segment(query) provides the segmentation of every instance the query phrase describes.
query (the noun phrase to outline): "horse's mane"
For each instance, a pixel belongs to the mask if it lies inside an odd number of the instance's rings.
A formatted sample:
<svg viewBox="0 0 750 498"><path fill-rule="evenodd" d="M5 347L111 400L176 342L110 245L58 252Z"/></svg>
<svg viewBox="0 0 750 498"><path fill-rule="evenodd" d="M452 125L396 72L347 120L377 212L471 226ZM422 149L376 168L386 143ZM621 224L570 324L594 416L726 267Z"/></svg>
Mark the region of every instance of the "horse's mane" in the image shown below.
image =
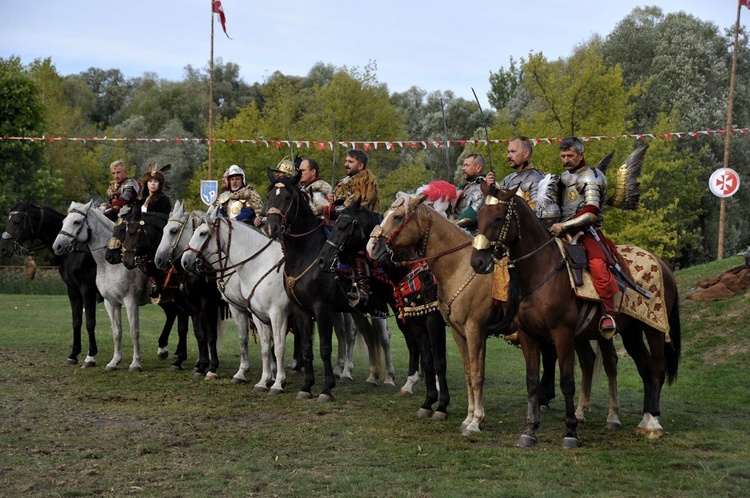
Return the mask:
<svg viewBox="0 0 750 498"><path fill-rule="evenodd" d="M282 176L274 179L274 181L269 184L268 191L269 192L275 188L277 188L277 184L280 183L294 196L298 196L301 198L300 207L301 214L306 218L315 217L315 216L309 203L309 198L306 192L298 186L299 174L295 177L290 177Z"/></svg>

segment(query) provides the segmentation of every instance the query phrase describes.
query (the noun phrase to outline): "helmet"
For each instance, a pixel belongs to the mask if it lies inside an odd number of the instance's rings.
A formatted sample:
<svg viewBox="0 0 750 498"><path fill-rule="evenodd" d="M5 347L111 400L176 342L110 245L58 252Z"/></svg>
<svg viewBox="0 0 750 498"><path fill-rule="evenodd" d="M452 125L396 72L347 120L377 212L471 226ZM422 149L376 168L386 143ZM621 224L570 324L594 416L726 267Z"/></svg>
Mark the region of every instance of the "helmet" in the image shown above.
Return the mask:
<svg viewBox="0 0 750 498"><path fill-rule="evenodd" d="M243 184L246 184L246 179L244 171L237 165L232 165L227 169L226 173L226 177L229 178L233 176L242 176Z"/></svg>
<svg viewBox="0 0 750 498"><path fill-rule="evenodd" d="M297 174L297 169L290 159L285 157L285 158L281 160L273 171L275 171L283 174L284 176L291 177Z"/></svg>

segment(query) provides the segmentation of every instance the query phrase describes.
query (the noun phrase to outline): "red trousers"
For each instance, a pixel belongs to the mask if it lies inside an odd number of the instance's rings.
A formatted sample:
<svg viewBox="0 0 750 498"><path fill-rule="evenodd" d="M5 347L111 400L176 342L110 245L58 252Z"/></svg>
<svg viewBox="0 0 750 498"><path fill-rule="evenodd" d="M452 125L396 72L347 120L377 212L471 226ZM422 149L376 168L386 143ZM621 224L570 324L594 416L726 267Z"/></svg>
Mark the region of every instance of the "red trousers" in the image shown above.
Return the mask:
<svg viewBox="0 0 750 498"><path fill-rule="evenodd" d="M605 309L609 313L615 312L614 297L619 290L617 283L607 266L604 253L596 240L591 236L587 234L582 238L581 243L586 248L589 268L593 281L594 286L601 299Z"/></svg>

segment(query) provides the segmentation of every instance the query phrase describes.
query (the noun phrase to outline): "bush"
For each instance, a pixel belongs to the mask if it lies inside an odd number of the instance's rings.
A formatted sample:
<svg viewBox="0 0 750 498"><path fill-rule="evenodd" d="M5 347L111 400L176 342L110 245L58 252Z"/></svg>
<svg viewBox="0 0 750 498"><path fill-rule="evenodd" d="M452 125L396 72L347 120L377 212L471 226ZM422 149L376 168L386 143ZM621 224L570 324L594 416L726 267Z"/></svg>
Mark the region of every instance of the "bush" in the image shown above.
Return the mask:
<svg viewBox="0 0 750 498"><path fill-rule="evenodd" d="M37 268L35 276L32 281L27 279L25 265L19 266L6 266L0 267L0 288L4 294L58 295L67 293L67 288L60 275L57 267L46 266Z"/></svg>

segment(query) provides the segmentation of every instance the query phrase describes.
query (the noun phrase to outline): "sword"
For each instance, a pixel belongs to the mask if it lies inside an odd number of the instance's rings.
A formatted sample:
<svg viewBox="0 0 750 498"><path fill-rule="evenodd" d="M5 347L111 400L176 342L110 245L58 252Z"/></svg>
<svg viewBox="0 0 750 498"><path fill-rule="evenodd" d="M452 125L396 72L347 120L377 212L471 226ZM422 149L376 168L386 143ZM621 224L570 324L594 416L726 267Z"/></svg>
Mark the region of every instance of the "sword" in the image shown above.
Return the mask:
<svg viewBox="0 0 750 498"><path fill-rule="evenodd" d="M622 268L606 247L593 226L589 225L588 230L595 239L606 256L608 261L608 265L615 275L619 285L620 281L624 282L634 290L643 296L648 299L652 299L652 295L648 292L640 287L637 283L632 280L629 276ZM624 286L620 284L620 290L625 291Z"/></svg>

